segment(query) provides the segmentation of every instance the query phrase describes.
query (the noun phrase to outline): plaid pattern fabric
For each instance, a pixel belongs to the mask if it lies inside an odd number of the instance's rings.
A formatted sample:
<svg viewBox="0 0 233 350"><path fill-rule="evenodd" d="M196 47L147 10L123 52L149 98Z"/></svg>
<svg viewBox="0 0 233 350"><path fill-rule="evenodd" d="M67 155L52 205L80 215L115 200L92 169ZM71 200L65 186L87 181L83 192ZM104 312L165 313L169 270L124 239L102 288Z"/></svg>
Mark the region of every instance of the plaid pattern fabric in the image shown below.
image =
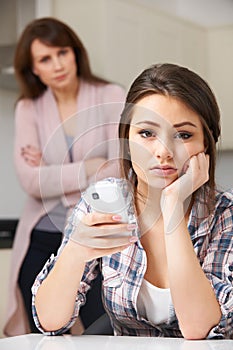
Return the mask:
<svg viewBox="0 0 233 350"><path fill-rule="evenodd" d="M170 337L182 337L173 305L169 307L169 319L164 323L156 325L140 316L137 310L137 297L146 269L146 255L139 240L122 252L103 257L101 261L95 260L86 264L81 284L78 291L73 315L70 321L63 328L53 332L44 332L40 325L36 312L34 301L37 289L53 267L57 258L53 254L38 276L32 288L33 300L32 306L35 323L42 332L52 335L63 333L72 326L79 312L79 308L85 303L85 295L91 287L91 282L101 270L103 277L103 298L106 310L111 318L115 335L149 336ZM233 217L233 192L229 191L225 192L216 191L216 206L211 216L205 215L206 208L202 191L198 192L189 219L188 227L193 244L194 249L202 267L214 290L222 310L222 317L218 325L211 330L208 337L233 338ZM62 244L58 252L58 256L71 236L76 220L81 218L85 213L90 212L90 208L82 198L69 219ZM132 203L129 213L131 222L137 221L135 215ZM116 181L121 185L122 181L110 179L109 181Z"/></svg>

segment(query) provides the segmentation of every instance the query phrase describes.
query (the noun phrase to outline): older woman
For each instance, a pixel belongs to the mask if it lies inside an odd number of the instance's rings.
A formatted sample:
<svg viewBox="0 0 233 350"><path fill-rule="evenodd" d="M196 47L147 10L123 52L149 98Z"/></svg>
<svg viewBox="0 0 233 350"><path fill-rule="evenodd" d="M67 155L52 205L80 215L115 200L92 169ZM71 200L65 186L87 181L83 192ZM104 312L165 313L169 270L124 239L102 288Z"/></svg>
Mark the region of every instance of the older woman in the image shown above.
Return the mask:
<svg viewBox="0 0 233 350"><path fill-rule="evenodd" d="M125 97L124 90L119 86L108 82L94 75L91 71L87 53L81 41L71 28L64 23L54 18L42 18L34 21L25 28L17 45L15 56L15 70L20 88L20 97L16 105L15 118L15 166L20 183L27 195L27 201L18 226L13 249L6 323L4 331L6 335L16 335L31 331L38 332L32 317L31 306L31 287L36 276L52 253L56 253L61 241L68 210L79 200L81 191L94 179L117 174L116 162L106 163L116 158L117 148L112 140L116 138L121 103ZM103 312L98 284L94 285L94 293L89 293L91 309L83 312L82 321L86 327Z"/></svg>

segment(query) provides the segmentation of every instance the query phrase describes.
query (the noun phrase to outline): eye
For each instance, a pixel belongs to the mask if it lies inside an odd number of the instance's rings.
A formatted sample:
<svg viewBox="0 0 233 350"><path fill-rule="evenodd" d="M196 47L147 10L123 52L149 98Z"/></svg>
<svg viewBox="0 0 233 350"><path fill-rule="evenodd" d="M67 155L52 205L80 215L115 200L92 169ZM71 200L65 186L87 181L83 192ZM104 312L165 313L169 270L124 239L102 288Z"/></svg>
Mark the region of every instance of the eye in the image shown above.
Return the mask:
<svg viewBox="0 0 233 350"><path fill-rule="evenodd" d="M59 55L66 55L68 53L68 49L64 48L64 49L59 50Z"/></svg>
<svg viewBox="0 0 233 350"><path fill-rule="evenodd" d="M40 61L41 63L45 63L49 60L49 56L45 56L43 57L42 57Z"/></svg>
<svg viewBox="0 0 233 350"><path fill-rule="evenodd" d="M156 137L156 135L154 131L150 130L142 129L144 130L140 130L139 132L139 135L144 138L147 138Z"/></svg>
<svg viewBox="0 0 233 350"><path fill-rule="evenodd" d="M175 134L175 138L178 139L186 140L190 138L192 135L191 133L187 132L179 132Z"/></svg>

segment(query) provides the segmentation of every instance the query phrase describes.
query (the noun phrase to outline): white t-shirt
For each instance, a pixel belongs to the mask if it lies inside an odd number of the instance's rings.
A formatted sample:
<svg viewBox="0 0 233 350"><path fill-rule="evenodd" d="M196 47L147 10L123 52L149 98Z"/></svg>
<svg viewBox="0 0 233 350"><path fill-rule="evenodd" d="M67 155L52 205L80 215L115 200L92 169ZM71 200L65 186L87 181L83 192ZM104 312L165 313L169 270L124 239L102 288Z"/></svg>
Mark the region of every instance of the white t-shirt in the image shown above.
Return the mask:
<svg viewBox="0 0 233 350"><path fill-rule="evenodd" d="M147 280L143 279L141 287L138 295L137 304L138 311L140 315L155 324L159 324L167 321L169 314L169 306L171 303L171 296L170 289L165 289L159 288L153 285L149 282Z"/></svg>

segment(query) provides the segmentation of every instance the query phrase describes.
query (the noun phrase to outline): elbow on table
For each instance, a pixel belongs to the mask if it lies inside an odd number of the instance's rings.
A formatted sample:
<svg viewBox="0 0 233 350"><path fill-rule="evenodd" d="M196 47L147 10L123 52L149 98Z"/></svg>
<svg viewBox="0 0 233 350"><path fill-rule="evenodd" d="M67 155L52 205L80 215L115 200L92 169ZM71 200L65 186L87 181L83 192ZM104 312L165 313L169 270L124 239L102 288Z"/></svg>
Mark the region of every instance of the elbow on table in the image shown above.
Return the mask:
<svg viewBox="0 0 233 350"><path fill-rule="evenodd" d="M206 339L206 334L194 332L191 333L183 334L184 339L189 340L202 340Z"/></svg>
<svg viewBox="0 0 233 350"><path fill-rule="evenodd" d="M205 327L201 327L195 326L197 327L185 327L181 328L181 332L183 336L186 340L201 340L206 339L210 330Z"/></svg>
<svg viewBox="0 0 233 350"><path fill-rule="evenodd" d="M57 332L64 327L64 322L54 321L50 319L44 318L43 320L39 318L38 319L40 323L40 326L45 333L50 332Z"/></svg>
<svg viewBox="0 0 233 350"><path fill-rule="evenodd" d="M52 332L56 332L63 328L65 322L63 318L58 316L60 315L55 311L49 311L45 304L43 300L39 302L37 297L36 296L35 303L35 314L41 330L43 333Z"/></svg>
<svg viewBox="0 0 233 350"><path fill-rule="evenodd" d="M184 338L188 340L199 340L206 339L208 336L211 330L212 329L217 326L220 321L221 317L221 312L218 312L217 315L213 315L213 313L210 317L204 318L204 317L194 320L190 322L190 320L183 323L182 325L181 321L179 324L181 332Z"/></svg>

